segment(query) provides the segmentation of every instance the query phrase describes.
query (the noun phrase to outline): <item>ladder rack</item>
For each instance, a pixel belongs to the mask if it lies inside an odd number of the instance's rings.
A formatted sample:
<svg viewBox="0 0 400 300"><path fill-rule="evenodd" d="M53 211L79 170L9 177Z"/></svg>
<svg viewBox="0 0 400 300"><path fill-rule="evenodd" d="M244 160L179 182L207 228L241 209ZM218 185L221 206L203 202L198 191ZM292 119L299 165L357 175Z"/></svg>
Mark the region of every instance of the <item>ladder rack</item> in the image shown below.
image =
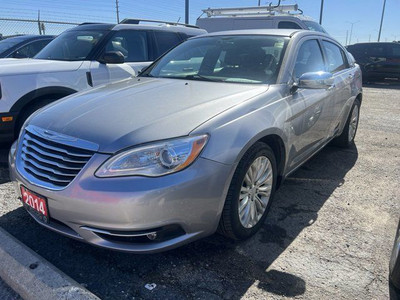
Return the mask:
<svg viewBox="0 0 400 300"><path fill-rule="evenodd" d="M203 12L207 14L207 17L224 16L233 16L231 17L240 16L263 15L271 15L275 13L283 14L287 14L299 11L297 3L293 5L269 6L246 7L230 8L210 8L202 10Z"/></svg>

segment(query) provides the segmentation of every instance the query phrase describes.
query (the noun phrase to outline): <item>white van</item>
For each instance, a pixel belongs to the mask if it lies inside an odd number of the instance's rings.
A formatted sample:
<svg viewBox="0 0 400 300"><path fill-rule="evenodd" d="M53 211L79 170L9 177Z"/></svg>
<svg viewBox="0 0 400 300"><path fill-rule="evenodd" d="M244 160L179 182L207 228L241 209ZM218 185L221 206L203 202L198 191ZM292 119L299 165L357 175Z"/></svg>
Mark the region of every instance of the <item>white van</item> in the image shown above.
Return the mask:
<svg viewBox="0 0 400 300"><path fill-rule="evenodd" d="M311 18L303 15L297 4L295 5L269 6L246 7L238 8L212 8L204 9L202 15L206 14L206 18L201 16L197 19L196 24L199 27L209 32L246 29L300 29L316 31L326 33L323 27Z"/></svg>

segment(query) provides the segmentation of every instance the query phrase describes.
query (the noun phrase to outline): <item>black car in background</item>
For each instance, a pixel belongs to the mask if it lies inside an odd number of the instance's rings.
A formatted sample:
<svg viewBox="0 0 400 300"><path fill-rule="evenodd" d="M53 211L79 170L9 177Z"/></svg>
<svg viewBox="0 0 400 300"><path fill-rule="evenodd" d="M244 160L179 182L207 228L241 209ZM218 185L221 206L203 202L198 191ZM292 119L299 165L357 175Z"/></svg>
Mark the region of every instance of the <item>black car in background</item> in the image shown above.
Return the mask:
<svg viewBox="0 0 400 300"><path fill-rule="evenodd" d="M372 43L359 43L347 46L347 50L353 55L356 61L361 67L364 82L379 81L386 79L396 79L400 81L400 43L390 42L376 42Z"/></svg>
<svg viewBox="0 0 400 300"><path fill-rule="evenodd" d="M55 38L55 36L39 35L23 35L19 36L7 38L0 41L0 58L32 58L41 50L51 41Z"/></svg>

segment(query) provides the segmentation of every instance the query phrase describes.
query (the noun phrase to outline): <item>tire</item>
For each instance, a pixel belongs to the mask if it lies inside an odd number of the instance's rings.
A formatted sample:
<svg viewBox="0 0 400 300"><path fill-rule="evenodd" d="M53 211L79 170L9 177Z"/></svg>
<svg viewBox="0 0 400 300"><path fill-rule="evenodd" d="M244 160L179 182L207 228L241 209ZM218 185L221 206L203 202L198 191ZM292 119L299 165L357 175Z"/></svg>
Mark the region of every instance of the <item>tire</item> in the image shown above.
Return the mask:
<svg viewBox="0 0 400 300"><path fill-rule="evenodd" d="M218 228L219 233L229 238L237 240L241 240L249 238L257 232L263 224L270 208L276 188L277 176L277 169L275 156L271 148L266 143L256 142L244 155L237 167L233 176L227 195ZM256 187L251 187L249 183L250 177L246 175L250 168L257 170L256 165L261 170L266 170L265 173L261 171L254 177L260 176L258 182L265 182L265 185L259 185L256 181ZM246 204L241 208L245 207L241 212L250 214L249 223L246 228L245 224L246 218L243 213L242 219L239 214L239 203ZM240 200L243 195L247 195L247 201L246 197ZM242 189L248 191L243 193ZM252 210L256 214L251 214ZM269 197L265 196L269 193Z"/></svg>
<svg viewBox="0 0 400 300"><path fill-rule="evenodd" d="M20 132L22 127L25 122L34 112L50 103L54 101L55 100L51 100L45 99L36 102L35 104L35 100L33 100L34 102L30 105L26 107L25 106L19 115L16 124L14 132L14 138L18 138Z"/></svg>
<svg viewBox="0 0 400 300"><path fill-rule="evenodd" d="M390 279L393 285L398 289L400 289L400 222L399 224L392 252L389 268L389 273Z"/></svg>
<svg viewBox="0 0 400 300"><path fill-rule="evenodd" d="M354 140L357 132L359 120L360 110L360 106L361 104L359 99L355 99L342 133L340 133L342 134L334 139L333 138L332 144L333 144L340 147L347 148L353 145L354 144ZM357 117L355 121L354 122L355 113Z"/></svg>

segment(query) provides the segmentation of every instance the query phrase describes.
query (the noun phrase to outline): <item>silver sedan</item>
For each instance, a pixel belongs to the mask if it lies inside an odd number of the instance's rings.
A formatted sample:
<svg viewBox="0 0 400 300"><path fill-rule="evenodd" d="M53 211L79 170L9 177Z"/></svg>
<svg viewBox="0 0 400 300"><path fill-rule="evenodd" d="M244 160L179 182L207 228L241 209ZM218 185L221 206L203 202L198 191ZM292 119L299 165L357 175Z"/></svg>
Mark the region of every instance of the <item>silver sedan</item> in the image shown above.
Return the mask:
<svg viewBox="0 0 400 300"><path fill-rule="evenodd" d="M24 125L18 141L13 145L9 156L10 172L20 198L30 215L43 226L73 238L111 249L140 253L170 249L216 232L237 240L248 238L258 231L266 218L275 192L286 177L331 141L342 147L352 146L356 133L362 96L360 69L346 49L326 34L301 30L248 30L208 34L190 39L172 50L141 73L139 77L118 82L59 100L34 114Z"/></svg>

